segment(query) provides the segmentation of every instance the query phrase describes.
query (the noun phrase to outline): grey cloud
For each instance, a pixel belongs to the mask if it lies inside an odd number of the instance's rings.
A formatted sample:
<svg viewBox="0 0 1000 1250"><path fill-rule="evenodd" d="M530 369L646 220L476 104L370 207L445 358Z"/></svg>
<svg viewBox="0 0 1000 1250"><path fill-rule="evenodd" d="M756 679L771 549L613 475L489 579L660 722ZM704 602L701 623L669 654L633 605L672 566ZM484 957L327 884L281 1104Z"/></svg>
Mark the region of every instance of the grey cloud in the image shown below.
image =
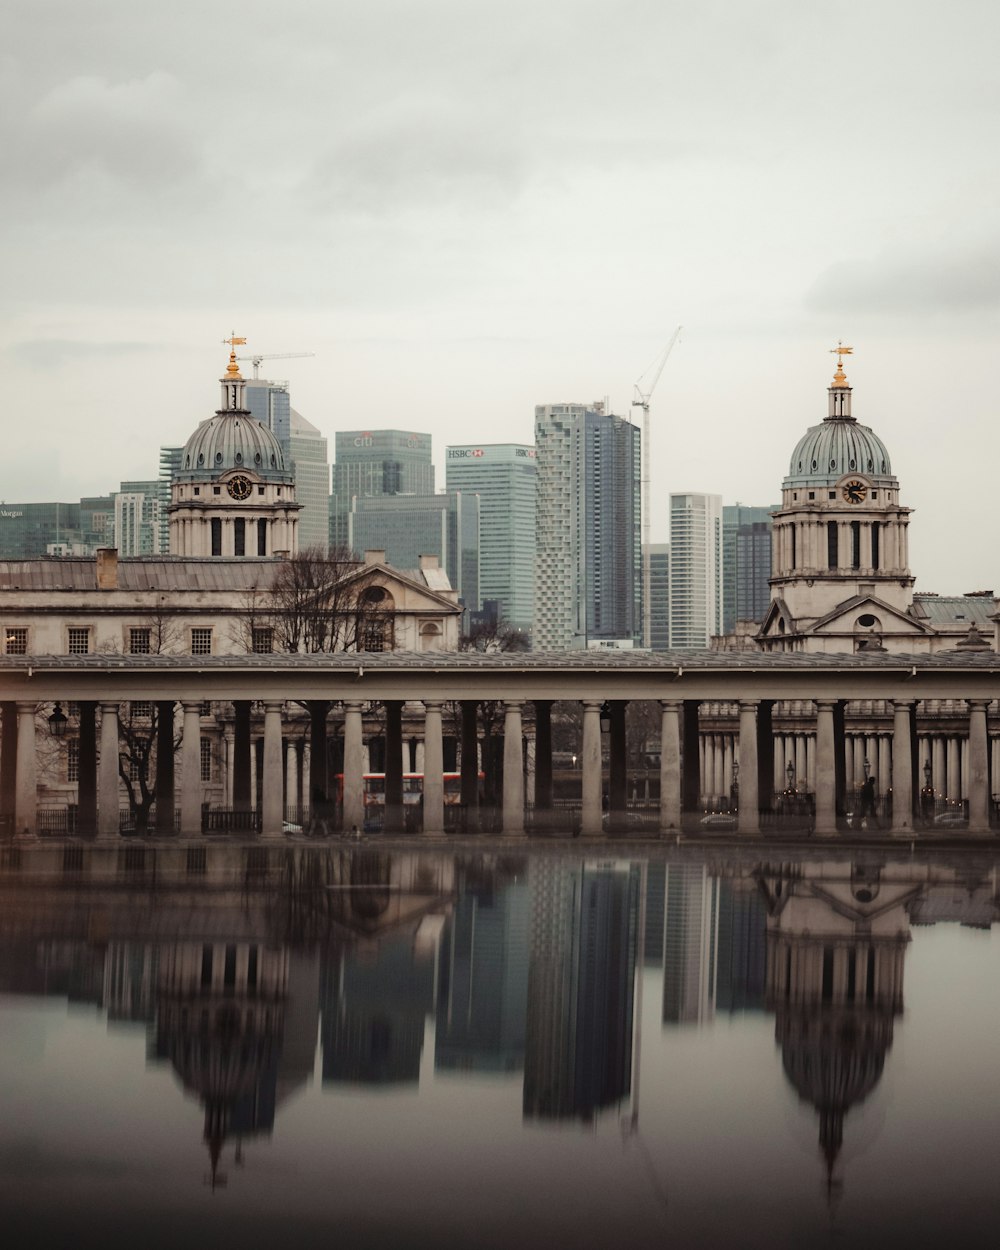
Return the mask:
<svg viewBox="0 0 1000 1250"><path fill-rule="evenodd" d="M4 353L12 362L21 364L33 369L51 370L65 364L71 364L90 359L115 358L147 352L162 350L162 344L122 341L116 342L91 342L60 339L36 339L16 342L7 347Z"/></svg>
<svg viewBox="0 0 1000 1250"><path fill-rule="evenodd" d="M819 313L876 310L886 313L907 314L978 312L1000 307L1000 245L991 242L933 249L913 246L884 253L870 260L855 258L836 263L819 276L805 298L806 310Z"/></svg>

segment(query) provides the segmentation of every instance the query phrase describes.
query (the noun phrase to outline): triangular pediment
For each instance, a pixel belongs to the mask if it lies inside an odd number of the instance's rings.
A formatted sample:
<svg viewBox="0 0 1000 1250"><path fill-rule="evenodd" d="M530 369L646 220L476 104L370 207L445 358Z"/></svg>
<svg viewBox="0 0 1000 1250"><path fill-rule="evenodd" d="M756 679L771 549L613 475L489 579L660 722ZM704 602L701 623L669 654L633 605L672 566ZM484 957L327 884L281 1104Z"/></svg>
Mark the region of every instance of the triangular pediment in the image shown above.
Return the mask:
<svg viewBox="0 0 1000 1250"><path fill-rule="evenodd" d="M859 618L870 615L879 621L877 633L883 635L890 633L894 635L905 634L923 636L933 633L932 629L924 623L873 595L867 594L853 596L839 604L811 625L809 632L816 634L838 634L864 635L869 626L861 623Z"/></svg>
<svg viewBox="0 0 1000 1250"><path fill-rule="evenodd" d="M758 632L758 638L768 638L778 636L786 636L795 632L795 621L782 598L773 599L765 614ZM780 623L784 624L783 630Z"/></svg>
<svg viewBox="0 0 1000 1250"><path fill-rule="evenodd" d="M462 610L450 595L433 590L422 582L404 572L383 563L373 563L359 566L346 575L343 582L348 585L353 581L362 582L365 586L376 585L383 587L391 594L397 605L405 603L407 611L426 611L443 612L459 615Z"/></svg>

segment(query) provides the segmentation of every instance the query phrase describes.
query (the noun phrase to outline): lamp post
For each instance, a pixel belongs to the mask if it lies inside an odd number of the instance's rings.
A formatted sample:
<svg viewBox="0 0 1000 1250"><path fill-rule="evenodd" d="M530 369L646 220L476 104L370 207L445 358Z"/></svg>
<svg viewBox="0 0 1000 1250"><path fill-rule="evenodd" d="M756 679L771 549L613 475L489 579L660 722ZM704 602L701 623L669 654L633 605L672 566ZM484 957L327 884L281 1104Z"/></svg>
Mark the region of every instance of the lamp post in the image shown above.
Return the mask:
<svg viewBox="0 0 1000 1250"><path fill-rule="evenodd" d="M932 782L932 767L929 759L926 759L923 767L924 785L920 793L921 813L926 824L933 820L934 804L934 788Z"/></svg>
<svg viewBox="0 0 1000 1250"><path fill-rule="evenodd" d="M739 802L739 772L740 768L738 760L734 759L732 767L732 778L730 796L730 809L734 811L738 810Z"/></svg>
<svg viewBox="0 0 1000 1250"><path fill-rule="evenodd" d="M599 715L601 733L606 733L610 731L611 723L611 712L609 703L606 701L602 703Z"/></svg>
<svg viewBox="0 0 1000 1250"><path fill-rule="evenodd" d="M787 793L792 794L795 792L795 771L793 762L789 761L789 762L786 768L787 786Z"/></svg>

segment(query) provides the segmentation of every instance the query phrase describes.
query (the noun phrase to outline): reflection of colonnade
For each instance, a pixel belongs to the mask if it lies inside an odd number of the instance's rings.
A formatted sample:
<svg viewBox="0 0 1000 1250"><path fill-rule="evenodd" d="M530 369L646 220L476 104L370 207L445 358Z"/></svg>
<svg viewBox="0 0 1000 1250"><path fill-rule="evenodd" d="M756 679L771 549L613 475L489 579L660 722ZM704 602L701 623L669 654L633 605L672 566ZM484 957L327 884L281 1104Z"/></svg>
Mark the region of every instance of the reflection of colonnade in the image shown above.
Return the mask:
<svg viewBox="0 0 1000 1250"><path fill-rule="evenodd" d="M434 835L444 831L444 715L458 704L462 805L473 812L480 792L475 710L480 701L499 702L502 743L501 829L507 835L524 834L527 799L538 815L554 807L552 759L552 703L573 700L580 706L580 828L584 836L602 834L605 803L614 817L625 812L627 747L624 708L628 701L654 702L660 726L659 825L664 833L681 829L683 813L700 812L706 795L738 788L738 831L755 835L783 792L806 780L818 834L834 834L865 761L892 789L891 831L910 836L920 809L921 772L962 789L971 830L990 829L993 768L999 763L987 720L999 658L991 652L974 656L938 655L913 664L867 656L755 656L752 663L723 653L672 664L669 657L639 655L621 660L542 656L502 657L355 655L324 656L322 666L303 656L165 658L159 666L145 657L59 659L0 657L4 690L2 775L13 780L14 828L30 837L36 826L38 751L36 711L41 700L79 703L79 804L93 813L98 838L118 837L118 717L122 701L154 698L169 747L158 752L159 811L171 818L176 796L183 836L201 833L204 782L203 723L206 700L234 704L227 770L233 807L250 809L259 790L262 836L281 837L287 794L305 795L312 806L339 800L344 828L364 827L365 715L374 704L382 705L387 829L402 826L404 747L415 723L422 715L422 829ZM327 747L328 719L335 704L342 733L342 793L335 794ZM308 737L286 742L287 705L293 701L309 708ZM251 744L249 694L263 711L261 747ZM533 777L528 771L523 729L534 720ZM175 767L170 736L180 722L179 762ZM607 789L602 766L604 733L609 744Z"/></svg>

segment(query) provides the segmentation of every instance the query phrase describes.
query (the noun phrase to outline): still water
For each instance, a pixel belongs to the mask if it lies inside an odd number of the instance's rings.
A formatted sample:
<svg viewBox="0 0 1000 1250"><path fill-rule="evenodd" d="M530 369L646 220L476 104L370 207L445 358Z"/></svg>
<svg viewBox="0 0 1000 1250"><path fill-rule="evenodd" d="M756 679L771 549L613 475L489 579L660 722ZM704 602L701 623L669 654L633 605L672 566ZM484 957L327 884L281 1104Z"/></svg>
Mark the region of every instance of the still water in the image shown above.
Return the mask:
<svg viewBox="0 0 1000 1250"><path fill-rule="evenodd" d="M460 854L333 850L247 862L227 847L228 859L149 872L149 862L40 874L8 872L0 877L0 1216L8 1246L301 1246L396 1247L929 1246L994 1244L1000 1220L1000 952L996 866L990 855L828 857L783 846L773 861L680 847L633 859L552 851L512 856L502 848Z"/></svg>

